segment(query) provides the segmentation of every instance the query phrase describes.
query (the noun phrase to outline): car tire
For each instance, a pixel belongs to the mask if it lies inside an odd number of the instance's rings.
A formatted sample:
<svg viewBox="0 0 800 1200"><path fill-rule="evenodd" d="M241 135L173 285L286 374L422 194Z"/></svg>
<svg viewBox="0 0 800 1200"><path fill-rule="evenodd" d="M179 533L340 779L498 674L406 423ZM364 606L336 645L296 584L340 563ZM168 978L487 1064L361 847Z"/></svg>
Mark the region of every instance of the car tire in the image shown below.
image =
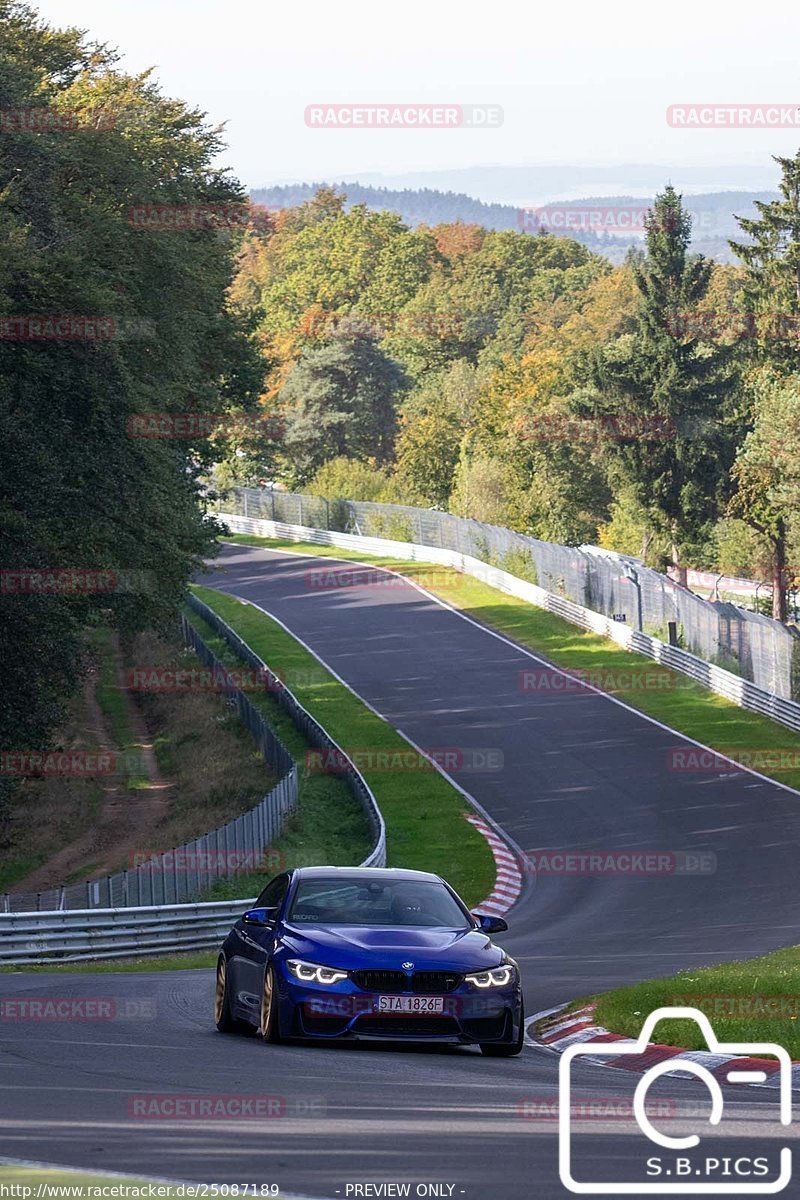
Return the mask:
<svg viewBox="0 0 800 1200"><path fill-rule="evenodd" d="M219 1032L224 1033L239 1032L243 1027L242 1023L232 1016L230 1006L229 977L227 963L224 955L220 954L216 967L215 1000L214 1011L216 1028Z"/></svg>
<svg viewBox="0 0 800 1200"><path fill-rule="evenodd" d="M279 1025L277 985L277 976L274 968L271 964L266 967L260 1010L259 1033L265 1043L277 1043L281 1041Z"/></svg>
<svg viewBox="0 0 800 1200"><path fill-rule="evenodd" d="M522 1050L524 1044L525 1030L524 1002L520 1003L519 1033L515 1041L502 1043L498 1042L492 1043L481 1043L480 1048L483 1055L489 1057L508 1057L518 1055Z"/></svg>

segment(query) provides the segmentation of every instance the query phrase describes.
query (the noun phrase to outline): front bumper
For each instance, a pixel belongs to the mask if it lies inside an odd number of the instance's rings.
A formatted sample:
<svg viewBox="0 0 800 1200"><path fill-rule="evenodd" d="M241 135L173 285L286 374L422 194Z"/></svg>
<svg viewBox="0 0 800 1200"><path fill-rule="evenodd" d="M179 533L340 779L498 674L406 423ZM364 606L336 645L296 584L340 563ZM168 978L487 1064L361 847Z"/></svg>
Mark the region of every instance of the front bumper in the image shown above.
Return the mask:
<svg viewBox="0 0 800 1200"><path fill-rule="evenodd" d="M385 1013L378 1010L378 994L361 989L348 979L330 988L321 985L300 983L284 976L278 989L284 1036L348 1040L387 1039L415 1041L434 1041L453 1044L477 1044L487 1042L509 1042L516 1039L521 1018L521 989L518 982L506 987L480 991L469 985L461 985L443 997L443 1013ZM412 996L411 991L392 995ZM417 996L421 1001L429 997Z"/></svg>

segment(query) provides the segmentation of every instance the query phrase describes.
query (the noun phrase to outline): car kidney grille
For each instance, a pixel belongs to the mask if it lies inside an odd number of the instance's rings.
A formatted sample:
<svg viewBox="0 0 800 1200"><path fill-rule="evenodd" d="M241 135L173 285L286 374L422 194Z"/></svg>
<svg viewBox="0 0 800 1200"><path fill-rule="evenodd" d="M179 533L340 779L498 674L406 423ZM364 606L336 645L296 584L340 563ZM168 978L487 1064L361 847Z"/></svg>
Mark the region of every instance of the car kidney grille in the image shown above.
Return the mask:
<svg viewBox="0 0 800 1200"><path fill-rule="evenodd" d="M420 994L439 994L453 991L462 982L462 976L453 972L420 971L413 974L413 992Z"/></svg>
<svg viewBox="0 0 800 1200"><path fill-rule="evenodd" d="M353 973L352 977L357 986L367 991L393 993L410 991L410 977L401 971L385 970L361 970Z"/></svg>
<svg viewBox="0 0 800 1200"><path fill-rule="evenodd" d="M453 972L419 971L409 975L401 971L368 969L354 972L352 977L357 986L367 991L392 994L396 993L441 994L454 990L462 980L462 976Z"/></svg>

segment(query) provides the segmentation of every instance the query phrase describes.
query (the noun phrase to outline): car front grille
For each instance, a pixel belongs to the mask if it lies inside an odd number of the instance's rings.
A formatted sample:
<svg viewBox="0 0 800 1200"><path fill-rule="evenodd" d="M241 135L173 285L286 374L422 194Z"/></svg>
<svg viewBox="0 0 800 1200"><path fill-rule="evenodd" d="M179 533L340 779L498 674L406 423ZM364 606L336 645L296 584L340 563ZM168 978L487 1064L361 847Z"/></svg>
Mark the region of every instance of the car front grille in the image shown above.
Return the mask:
<svg viewBox="0 0 800 1200"><path fill-rule="evenodd" d="M347 1027L349 1018L345 1016L333 1015L322 1015L306 1012L302 1015L302 1026L304 1031L310 1035L317 1034L328 1035L342 1033Z"/></svg>
<svg viewBox="0 0 800 1200"><path fill-rule="evenodd" d="M462 981L462 975L452 972L420 971L413 974L413 991L418 994L438 994L451 992L457 988Z"/></svg>
<svg viewBox="0 0 800 1200"><path fill-rule="evenodd" d="M451 992L457 988L464 977L456 972L434 971L418 971L408 975L401 971L368 969L354 972L352 978L359 988L368 991L388 994L407 993L435 995Z"/></svg>
<svg viewBox="0 0 800 1200"><path fill-rule="evenodd" d="M357 986L363 990L375 992L396 993L410 991L410 977L401 971L385 970L361 970L353 973L352 977Z"/></svg>
<svg viewBox="0 0 800 1200"><path fill-rule="evenodd" d="M372 1034L392 1036L453 1036L459 1033L458 1021L450 1017L412 1016L382 1016L380 1017L360 1017L354 1028L359 1034Z"/></svg>

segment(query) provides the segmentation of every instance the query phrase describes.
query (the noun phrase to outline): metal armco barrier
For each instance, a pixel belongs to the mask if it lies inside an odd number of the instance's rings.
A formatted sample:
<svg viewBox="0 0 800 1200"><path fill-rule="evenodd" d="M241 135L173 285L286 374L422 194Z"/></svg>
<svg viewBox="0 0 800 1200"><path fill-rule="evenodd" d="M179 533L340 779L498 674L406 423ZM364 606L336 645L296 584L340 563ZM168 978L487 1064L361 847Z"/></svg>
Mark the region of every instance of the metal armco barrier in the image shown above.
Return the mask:
<svg viewBox="0 0 800 1200"><path fill-rule="evenodd" d="M189 889L200 891L231 870L212 872L210 864L230 861L225 855L228 847L242 855L263 856L264 849L279 832L286 812L297 802L298 767L287 750L244 694L232 689L240 714L266 756L287 772L284 777L254 810L189 844L161 855L138 868L84 884L71 885L86 900L81 908L66 905L72 890L63 888L39 895L37 910L0 912L0 964L47 963L187 952L216 946L252 900L185 903ZM362 867L386 865L386 828L375 797L352 761L267 666L212 609L190 594L188 602L240 656L263 673L267 685L313 747L334 751L343 776L364 808L375 844ZM193 626L183 620L184 637L206 664L222 672L229 670L212 653ZM175 870L179 855L192 856L194 875ZM41 911L43 901L53 896L53 911ZM275 873L265 861L265 878ZM13 893L6 902L19 899ZM20 903L32 898L19 896Z"/></svg>
<svg viewBox="0 0 800 1200"><path fill-rule="evenodd" d="M231 647L242 658L268 678L269 689L283 709L288 712L296 726L314 748L334 752L338 775L344 778L364 810L374 841L374 848L361 866L384 866L386 861L386 838L384 821L376 800L363 777L349 757L274 673L216 612L190 593L188 597L189 607L204 619Z"/></svg>
<svg viewBox="0 0 800 1200"><path fill-rule="evenodd" d="M17 913L0 915L0 964L47 963L122 958L169 953L182 953L216 946L224 939L232 925L253 900L246 900L114 909L91 909L44 913Z"/></svg>
<svg viewBox="0 0 800 1200"><path fill-rule="evenodd" d="M513 530L445 512L411 506L318 497L266 489L234 487L216 505L229 514L401 542L427 548L447 550L491 565L582 607L643 630L655 639L669 641L669 624L676 624L680 647L701 660L716 665L786 699L800 700L800 631L766 616L723 601L705 599L633 557L591 545L567 546L541 540Z"/></svg>
<svg viewBox="0 0 800 1200"><path fill-rule="evenodd" d="M764 715L800 733L800 702L784 698L731 672L600 613L584 607L471 556L451 550L392 540L350 534L221 512L216 514L235 532L341 547L369 554L451 566L501 591L515 596L561 617L572 624L612 639L628 650L634 651L692 679L702 686L726 698L740 707Z"/></svg>
<svg viewBox="0 0 800 1200"><path fill-rule="evenodd" d="M263 871L267 876L274 873L277 856L269 848L282 830L287 812L297 803L298 787L297 765L269 725L242 690L227 685L225 667L204 643L195 629L183 617L181 623L184 641L221 680L220 695L227 697L249 730L264 759L279 776L278 782L255 807L208 833L172 849L133 864L129 868L95 880L56 887L33 894L7 893L2 897L2 912L134 907L197 901L217 880L229 878L243 871Z"/></svg>

